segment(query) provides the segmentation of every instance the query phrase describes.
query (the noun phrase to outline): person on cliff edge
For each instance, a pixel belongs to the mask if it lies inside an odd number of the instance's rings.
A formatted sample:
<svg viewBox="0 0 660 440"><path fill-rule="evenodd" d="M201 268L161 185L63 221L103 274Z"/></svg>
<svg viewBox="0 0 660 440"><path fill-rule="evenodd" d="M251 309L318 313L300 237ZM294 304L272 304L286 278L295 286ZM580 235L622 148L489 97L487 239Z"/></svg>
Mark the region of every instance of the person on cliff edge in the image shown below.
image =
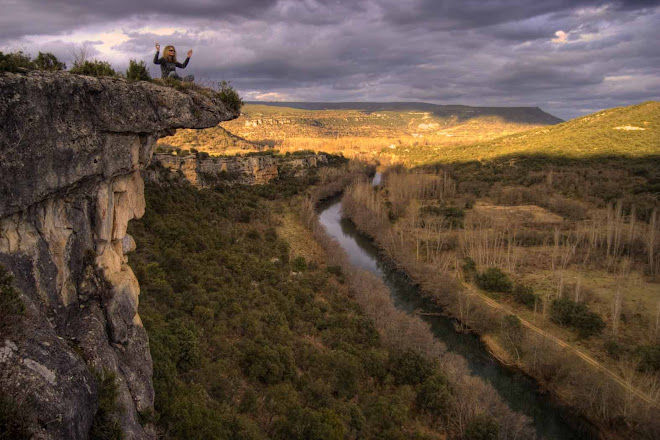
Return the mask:
<svg viewBox="0 0 660 440"><path fill-rule="evenodd" d="M192 49L187 52L187 57L183 64L177 62L176 55L176 49L170 45L166 46L164 50L163 57L159 58L160 44L156 43L155 45L156 51L153 62L158 65L160 65L161 71L161 76L163 79L168 78L172 78L177 80L181 80L185 82L194 82L194 75L188 75L182 78L176 71L176 67L184 69L188 64L193 52Z"/></svg>

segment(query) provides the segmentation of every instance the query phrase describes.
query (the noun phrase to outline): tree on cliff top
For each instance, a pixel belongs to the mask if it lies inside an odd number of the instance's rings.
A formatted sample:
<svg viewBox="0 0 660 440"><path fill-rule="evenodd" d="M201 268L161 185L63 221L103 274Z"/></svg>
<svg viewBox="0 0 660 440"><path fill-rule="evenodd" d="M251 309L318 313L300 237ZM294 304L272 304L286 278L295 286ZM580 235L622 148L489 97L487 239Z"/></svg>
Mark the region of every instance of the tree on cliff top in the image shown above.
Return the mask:
<svg viewBox="0 0 660 440"><path fill-rule="evenodd" d="M232 87L229 81L222 81L218 83L219 92L218 90L217 95L229 109L234 111L239 112L243 105L243 101L236 90Z"/></svg>
<svg viewBox="0 0 660 440"><path fill-rule="evenodd" d="M33 70L57 71L65 69L66 65L62 62L59 61L55 55L49 52L44 53L40 52L35 60L31 59L30 55L26 54L21 51L10 53L5 54L0 51L0 72L17 72Z"/></svg>

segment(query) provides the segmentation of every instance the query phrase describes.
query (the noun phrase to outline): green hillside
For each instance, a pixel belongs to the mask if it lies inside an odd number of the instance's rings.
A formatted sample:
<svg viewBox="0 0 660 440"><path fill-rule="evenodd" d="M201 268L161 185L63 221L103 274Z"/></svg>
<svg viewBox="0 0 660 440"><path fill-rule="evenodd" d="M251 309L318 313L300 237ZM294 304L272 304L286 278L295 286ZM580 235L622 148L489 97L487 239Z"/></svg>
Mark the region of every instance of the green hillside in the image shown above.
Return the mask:
<svg viewBox="0 0 660 440"><path fill-rule="evenodd" d="M466 147L441 149L436 151L438 155L437 160L443 162L450 162L491 159L503 156L526 155L542 155L580 159L598 156L623 156L633 158L660 154L660 101L649 101L634 106L613 108L582 117L551 127L540 128L490 141L486 143L476 143Z"/></svg>

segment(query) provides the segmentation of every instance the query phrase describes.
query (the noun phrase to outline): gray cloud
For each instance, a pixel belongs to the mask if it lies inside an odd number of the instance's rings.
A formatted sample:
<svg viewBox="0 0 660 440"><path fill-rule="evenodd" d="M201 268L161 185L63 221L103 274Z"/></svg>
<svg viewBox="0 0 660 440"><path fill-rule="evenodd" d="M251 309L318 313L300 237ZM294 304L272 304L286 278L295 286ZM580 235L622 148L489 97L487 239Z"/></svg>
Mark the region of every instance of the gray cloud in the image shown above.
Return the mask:
<svg viewBox="0 0 660 440"><path fill-rule="evenodd" d="M50 51L66 59L72 47L71 34L113 30L125 37L111 48L118 54L117 68L124 68L130 57L146 60L155 76L160 70L150 64L155 41L176 46L181 54L191 47L195 52L186 72L207 80L229 79L247 98L269 93L293 100L335 101L348 100L418 100L446 104L539 106L565 119L602 108L659 98L660 82L659 1L548 0L540 3L523 0L470 0L458 3L447 0L298 0L192 1L103 2L30 0L12 1L0 0L0 8L6 12L0 19L0 46L24 47L31 50ZM164 35L152 30L156 27L177 28Z"/></svg>

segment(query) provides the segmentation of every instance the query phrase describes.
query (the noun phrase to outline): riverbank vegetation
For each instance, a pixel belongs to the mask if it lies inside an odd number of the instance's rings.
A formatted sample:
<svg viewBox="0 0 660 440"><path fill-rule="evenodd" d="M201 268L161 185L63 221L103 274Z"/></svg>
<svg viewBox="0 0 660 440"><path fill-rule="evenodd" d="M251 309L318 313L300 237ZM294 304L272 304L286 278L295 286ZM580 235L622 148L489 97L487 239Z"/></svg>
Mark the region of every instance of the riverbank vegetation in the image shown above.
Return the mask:
<svg viewBox="0 0 660 440"><path fill-rule="evenodd" d="M301 178L286 177L261 186L220 185L212 189L198 190L175 177L146 185L147 210L142 220L131 222L130 231L139 245L129 260L141 284L140 314L149 335L154 368L155 414L144 414L145 422L154 422L163 438L200 439L358 439L442 439L448 432L458 439L460 433L485 430L485 438L515 438L527 438L527 421L509 410L484 383L460 373L460 362L447 363L421 354L418 348L392 344L380 331L380 326L354 300L351 274L340 265L328 263L325 253L314 259L301 250L306 240L297 229L293 244L282 237L293 237L284 230L284 219L291 208L332 194L366 170L355 163L340 170L325 169ZM312 183L324 183L307 196L302 194ZM434 350L441 350L429 336L422 343ZM373 290L364 284L359 290Z"/></svg>
<svg viewBox="0 0 660 440"><path fill-rule="evenodd" d="M466 327L474 330L505 349L507 361L514 362L603 427L655 439L660 389L656 357L660 336L659 237L658 200L654 184L660 165L655 157L640 159L622 157L584 161L519 157L515 160L438 165L410 171L398 166L384 173L382 185L374 190L368 183L355 184L344 197L344 212L360 229L375 238L384 252ZM588 365L571 347L597 361L606 371ZM539 328L541 332L517 324L511 316ZM564 348L545 333L571 344ZM615 194L602 190L610 184ZM606 176L617 176L612 184Z"/></svg>

